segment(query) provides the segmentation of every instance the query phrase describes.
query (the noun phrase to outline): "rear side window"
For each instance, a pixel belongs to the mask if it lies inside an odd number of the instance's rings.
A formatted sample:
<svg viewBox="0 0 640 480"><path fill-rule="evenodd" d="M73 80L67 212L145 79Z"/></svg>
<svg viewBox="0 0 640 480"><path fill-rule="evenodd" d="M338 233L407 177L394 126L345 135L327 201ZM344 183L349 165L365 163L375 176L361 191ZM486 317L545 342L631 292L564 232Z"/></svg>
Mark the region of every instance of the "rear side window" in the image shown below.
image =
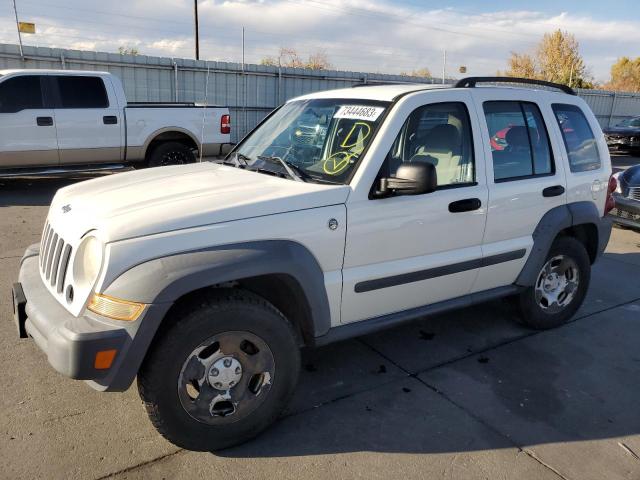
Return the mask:
<svg viewBox="0 0 640 480"><path fill-rule="evenodd" d="M571 172L581 172L599 169L601 165L601 161L597 146L596 140L592 130L584 114L580 108L574 105L564 104L554 104L552 107L560 128L568 155Z"/></svg>
<svg viewBox="0 0 640 480"><path fill-rule="evenodd" d="M488 101L483 106L490 137L490 143L493 157L494 181L499 182L550 174L554 173L553 157L546 127L538 106L534 103L513 101Z"/></svg>
<svg viewBox="0 0 640 480"><path fill-rule="evenodd" d="M27 109L40 109L44 108L43 98L40 80L41 76L19 76L10 78L0 84L0 113L15 113Z"/></svg>
<svg viewBox="0 0 640 480"><path fill-rule="evenodd" d="M97 77L75 76L58 76L56 78L60 94L60 108L107 108L109 104L106 90L102 79Z"/></svg>

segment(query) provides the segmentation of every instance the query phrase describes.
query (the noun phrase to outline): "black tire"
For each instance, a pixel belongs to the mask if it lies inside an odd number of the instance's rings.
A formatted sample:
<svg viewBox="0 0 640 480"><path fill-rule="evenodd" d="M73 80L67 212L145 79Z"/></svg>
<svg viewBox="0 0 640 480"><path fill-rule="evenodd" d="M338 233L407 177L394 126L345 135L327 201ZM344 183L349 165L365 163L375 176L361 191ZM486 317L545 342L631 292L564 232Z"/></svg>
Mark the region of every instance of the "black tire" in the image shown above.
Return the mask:
<svg viewBox="0 0 640 480"><path fill-rule="evenodd" d="M295 332L289 321L274 307L262 298L247 291L226 289L209 293L177 312L169 327L165 327L159 334L147 355L138 374L138 389L149 417L159 433L176 445L189 450L212 451L234 446L253 438L275 421L286 406L295 389L300 368L300 352ZM182 381L187 359L192 360L192 356L202 342L217 335L248 334L262 339L272 354L274 374L270 379L268 391L260 397L259 404L245 416L239 418L212 416L211 421L227 421L223 424L204 423L192 416L183 406L184 396L180 397L178 381ZM211 373L204 373L203 378L210 378ZM208 384L207 388L211 390L213 386Z"/></svg>
<svg viewBox="0 0 640 480"><path fill-rule="evenodd" d="M197 160L192 149L183 143L177 142L165 142L154 147L149 156L148 163L148 167L155 167L193 163Z"/></svg>
<svg viewBox="0 0 640 480"><path fill-rule="evenodd" d="M588 289L590 280L591 264L588 254L583 244L573 237L563 236L556 239L551 247L541 271L533 286L529 287L517 296L515 300L519 311L519 319L521 323L531 328L541 330L557 327L567 322L576 312L583 302ZM559 308L559 311L554 311L548 306L544 307L545 299L539 301L536 297L536 287L541 280L542 272L549 261L564 256L572 261L578 275L577 287L573 289L573 297L561 308L557 302L555 308Z"/></svg>

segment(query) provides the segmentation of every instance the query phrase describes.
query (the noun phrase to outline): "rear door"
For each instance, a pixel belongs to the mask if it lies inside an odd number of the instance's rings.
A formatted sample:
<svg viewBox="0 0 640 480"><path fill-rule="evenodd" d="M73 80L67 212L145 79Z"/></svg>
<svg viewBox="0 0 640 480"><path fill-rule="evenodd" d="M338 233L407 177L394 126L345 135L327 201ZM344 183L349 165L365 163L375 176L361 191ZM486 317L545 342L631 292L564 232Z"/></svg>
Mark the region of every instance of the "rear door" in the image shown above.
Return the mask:
<svg viewBox="0 0 640 480"><path fill-rule="evenodd" d="M482 124L489 190L489 201L486 227L483 242L483 257L501 256L511 258L508 262L485 266L481 269L472 291L481 291L513 283L524 265L533 244L532 234L541 219L549 210L566 203L566 184L562 148L556 136L550 134L555 120L545 93L527 94L527 90L489 89L476 88L474 92L477 108L482 120Z"/></svg>
<svg viewBox="0 0 640 480"><path fill-rule="evenodd" d="M0 168L42 166L57 166L59 161L57 140L53 109L49 108L46 86L42 75L19 75L0 82Z"/></svg>
<svg viewBox="0 0 640 480"><path fill-rule="evenodd" d="M86 75L56 75L50 77L53 89L57 96L55 112L60 160L61 165L109 162L119 162L121 158L121 136L120 111L114 95L109 95L107 86L101 77Z"/></svg>

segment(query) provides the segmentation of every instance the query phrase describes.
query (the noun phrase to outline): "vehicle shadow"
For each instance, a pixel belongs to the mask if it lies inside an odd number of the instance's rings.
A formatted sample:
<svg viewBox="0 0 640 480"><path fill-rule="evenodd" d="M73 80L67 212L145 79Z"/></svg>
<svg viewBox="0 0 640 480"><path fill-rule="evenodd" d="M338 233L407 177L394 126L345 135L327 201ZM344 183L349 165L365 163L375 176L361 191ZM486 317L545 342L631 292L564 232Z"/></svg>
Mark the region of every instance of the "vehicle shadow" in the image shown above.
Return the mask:
<svg viewBox="0 0 640 480"><path fill-rule="evenodd" d="M57 190L69 185L96 177L96 175L77 174L63 177L27 177L5 178L0 177L0 207L19 206L49 206Z"/></svg>
<svg viewBox="0 0 640 480"><path fill-rule="evenodd" d="M629 289L625 298L602 291L611 272L592 284L591 303L600 302L599 310L587 309L568 324L549 331L532 331L514 323L514 310L502 300L414 322L396 329L312 351L312 369L305 363L292 411L259 437L240 446L212 453L217 456L233 458L329 455L352 452L440 453L477 451L529 446L537 448L556 443L611 439L640 434L640 418L637 414L637 399L640 395L640 354L637 346L640 342L640 281L631 273L636 266L629 262L621 280L635 286ZM323 387L340 386L332 399L327 399ZM628 254L636 261L640 253L615 254L618 260L628 262ZM610 270L619 262L608 262L603 268ZM353 369L343 366L354 363L358 366ZM314 401L314 396L320 397L319 406Z"/></svg>

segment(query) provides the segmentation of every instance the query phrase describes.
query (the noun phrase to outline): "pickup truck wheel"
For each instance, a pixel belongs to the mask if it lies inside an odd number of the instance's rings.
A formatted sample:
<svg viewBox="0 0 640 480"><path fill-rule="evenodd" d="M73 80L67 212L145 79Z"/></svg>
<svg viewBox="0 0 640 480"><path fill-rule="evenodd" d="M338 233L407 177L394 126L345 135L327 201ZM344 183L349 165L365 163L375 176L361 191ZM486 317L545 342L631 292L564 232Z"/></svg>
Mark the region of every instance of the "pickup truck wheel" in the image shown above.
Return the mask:
<svg viewBox="0 0 640 480"><path fill-rule="evenodd" d="M148 162L148 167L154 167L194 163L196 158L191 148L179 142L165 142L167 143L162 143L154 148L150 155Z"/></svg>
<svg viewBox="0 0 640 480"><path fill-rule="evenodd" d="M176 445L191 450L211 451L239 444L255 436L271 424L285 408L295 388L300 367L300 353L295 333L290 323L277 309L260 297L245 291L223 290L200 299L199 303L179 312L175 321L161 333L145 359L138 375L139 392L152 423L163 436Z"/></svg>
<svg viewBox="0 0 640 480"><path fill-rule="evenodd" d="M553 244L542 268L537 277L535 284L520 294L517 302L522 323L534 329L549 329L566 323L575 313L581 305L587 292L590 280L590 259L583 244L574 238L570 237L559 237Z"/></svg>

